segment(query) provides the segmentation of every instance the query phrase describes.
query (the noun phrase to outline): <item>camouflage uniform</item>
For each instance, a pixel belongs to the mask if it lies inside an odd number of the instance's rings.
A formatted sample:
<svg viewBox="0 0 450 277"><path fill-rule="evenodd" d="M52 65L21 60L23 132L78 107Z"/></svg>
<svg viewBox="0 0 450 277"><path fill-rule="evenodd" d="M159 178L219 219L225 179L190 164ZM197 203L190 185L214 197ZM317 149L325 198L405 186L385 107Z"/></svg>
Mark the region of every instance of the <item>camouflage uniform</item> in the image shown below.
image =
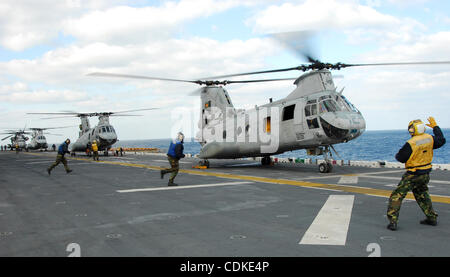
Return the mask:
<svg viewBox="0 0 450 277"><path fill-rule="evenodd" d="M174 183L173 182L178 173L179 169L179 160L170 156L168 156L168 160L172 168L163 170L163 174L170 173L171 171L171 177L170 175L169 181L170 183Z"/></svg>
<svg viewBox="0 0 450 277"><path fill-rule="evenodd" d="M72 171L68 167L66 158L62 155L58 154L56 158L56 160L48 169L48 171L50 171L54 168L60 163L62 162L67 173L68 172Z"/></svg>
<svg viewBox="0 0 450 277"><path fill-rule="evenodd" d="M403 176L398 186L392 193L390 197L387 212L387 216L390 222L397 223L400 209L402 201L405 197L411 189L417 202L420 207L428 219L435 221L438 215L433 209L431 199L429 195L427 185L430 179L429 174L418 175L414 175L406 172Z"/></svg>

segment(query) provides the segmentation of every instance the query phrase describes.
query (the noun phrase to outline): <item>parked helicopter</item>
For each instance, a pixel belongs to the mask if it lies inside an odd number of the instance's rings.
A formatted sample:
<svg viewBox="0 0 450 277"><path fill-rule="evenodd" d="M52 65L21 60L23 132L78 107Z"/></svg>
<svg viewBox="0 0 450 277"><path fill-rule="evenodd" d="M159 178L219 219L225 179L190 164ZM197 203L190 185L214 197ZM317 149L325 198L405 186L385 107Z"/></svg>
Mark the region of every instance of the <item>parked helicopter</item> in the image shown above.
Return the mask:
<svg viewBox="0 0 450 277"><path fill-rule="evenodd" d="M17 131L15 130L6 130L6 132L1 134L10 134L6 137L1 139L3 141L9 138L10 138L11 144L7 145L12 150L16 148L16 145L19 149L23 149L27 150L27 146L26 142L29 138L24 135L28 135L31 133L26 132L25 129Z"/></svg>
<svg viewBox="0 0 450 277"><path fill-rule="evenodd" d="M118 141L117 135L114 128L109 121L109 116L141 116L139 115L126 115L121 113L150 110L157 109L155 108L148 108L146 109L141 109L113 112L78 113L70 111L66 112L46 113L29 113L27 114L56 115L62 115L62 117L79 117L81 121L79 134L79 138L72 144L70 150L73 154L76 152L85 152L88 147L93 144L94 139L97 143L99 151L104 151L105 155L108 155L108 151L114 143ZM91 129L89 118L90 117L97 116L99 119L99 124ZM62 118L60 117L51 117L54 118Z"/></svg>
<svg viewBox="0 0 450 277"><path fill-rule="evenodd" d="M329 157L334 144L345 143L358 137L365 131L366 125L363 115L343 94L343 89L338 91L334 83L330 70L338 70L349 67L403 65L442 64L449 64L450 61L426 62L376 63L368 64L323 63L308 53L302 51L301 55L307 58L308 63L293 67L226 75L204 78L200 80L187 80L98 72L87 75L91 76L129 78L193 83L204 86L198 90L201 98L199 129L196 138L202 147L198 157L204 160L200 164L209 166L208 159L231 159L247 157L262 157L261 162L265 166L271 163L271 156L285 152L300 149L306 149L308 155L324 155L324 162L319 164L319 172L324 173L331 172L332 166ZM229 95L224 86L229 84L292 80L292 78L230 81L222 79L232 77L292 71L306 72L294 80L295 89L284 98L274 102L270 98L270 103L249 110L235 109Z"/></svg>
<svg viewBox="0 0 450 277"><path fill-rule="evenodd" d="M51 134L49 133L44 133L45 130L55 129L68 128L69 126L65 127L61 127L41 128L29 128L27 129L32 131L31 137L32 136L31 140L30 141L27 146L27 149L36 150L42 149L47 150L48 146L47 140L44 134ZM59 134L52 134L50 135L55 135L59 136Z"/></svg>

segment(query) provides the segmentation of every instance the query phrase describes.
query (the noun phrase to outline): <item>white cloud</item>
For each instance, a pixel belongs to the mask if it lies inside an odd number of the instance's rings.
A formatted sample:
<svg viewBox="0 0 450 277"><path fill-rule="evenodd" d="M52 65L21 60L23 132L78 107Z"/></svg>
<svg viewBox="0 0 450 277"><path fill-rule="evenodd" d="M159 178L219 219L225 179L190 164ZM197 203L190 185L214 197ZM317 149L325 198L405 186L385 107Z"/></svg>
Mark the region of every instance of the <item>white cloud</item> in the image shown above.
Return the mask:
<svg viewBox="0 0 450 277"><path fill-rule="evenodd" d="M69 0L65 1L45 0L38 1L28 0L17 1L13 0L5 0L0 3L0 45L8 49L15 51L21 51L34 46L50 42L57 37L61 30L63 21L68 17L80 15L87 10L105 7L105 6L126 1L115 0L111 1L101 0Z"/></svg>
<svg viewBox="0 0 450 277"><path fill-rule="evenodd" d="M64 22L64 32L77 38L83 41L98 41L125 44L140 43L154 40L160 38L165 38L170 37L174 29L179 28L184 22L200 17L206 17L219 12L226 10L239 4L239 1L231 0L224 1L206 0L183 0L179 2L165 2L162 6L154 7L143 7L137 8L126 6L120 6L114 7L104 10L99 10L91 11L78 18L73 18L69 19Z"/></svg>
<svg viewBox="0 0 450 277"><path fill-rule="evenodd" d="M340 29L370 27L391 26L399 24L400 20L392 16L383 14L371 7L358 4L353 1L312 0L308 0L299 4L285 3L279 6L273 5L258 13L247 22L253 25L256 32L263 33L294 31L305 30L332 29Z"/></svg>

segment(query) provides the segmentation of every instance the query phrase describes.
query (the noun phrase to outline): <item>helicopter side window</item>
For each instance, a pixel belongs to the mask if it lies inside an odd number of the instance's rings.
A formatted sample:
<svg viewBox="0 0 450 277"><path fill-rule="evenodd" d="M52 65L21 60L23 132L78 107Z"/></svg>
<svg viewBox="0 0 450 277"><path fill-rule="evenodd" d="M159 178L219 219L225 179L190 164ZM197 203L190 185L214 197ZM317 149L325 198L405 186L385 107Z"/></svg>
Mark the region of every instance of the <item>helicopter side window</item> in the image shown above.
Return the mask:
<svg viewBox="0 0 450 277"><path fill-rule="evenodd" d="M308 128L310 129L314 129L319 128L318 120L317 117L312 119L307 119Z"/></svg>
<svg viewBox="0 0 450 277"><path fill-rule="evenodd" d="M314 104L312 105L311 106L311 115L316 115L317 113L317 106L318 105Z"/></svg>
<svg viewBox="0 0 450 277"><path fill-rule="evenodd" d="M311 114L311 106L310 105L306 105L305 108L305 116L310 116Z"/></svg>
<svg viewBox="0 0 450 277"><path fill-rule="evenodd" d="M284 108L283 113L283 117L282 121L290 120L294 118L294 116L295 104L293 105L291 105Z"/></svg>
<svg viewBox="0 0 450 277"><path fill-rule="evenodd" d="M306 105L305 108L305 114L306 118L308 116L317 115L317 105L315 104L311 104L313 105Z"/></svg>

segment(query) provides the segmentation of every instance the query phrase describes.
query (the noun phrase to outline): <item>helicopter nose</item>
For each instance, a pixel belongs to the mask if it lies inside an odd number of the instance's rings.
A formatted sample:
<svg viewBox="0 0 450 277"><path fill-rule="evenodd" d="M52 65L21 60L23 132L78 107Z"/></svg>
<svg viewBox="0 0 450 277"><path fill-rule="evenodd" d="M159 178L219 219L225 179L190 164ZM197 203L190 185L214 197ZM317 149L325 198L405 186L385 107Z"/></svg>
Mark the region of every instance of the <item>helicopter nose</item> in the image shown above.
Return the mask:
<svg viewBox="0 0 450 277"><path fill-rule="evenodd" d="M326 135L331 138L346 141L353 139L357 137L363 133L365 129L365 121L361 114L345 114L327 113L320 116L321 125Z"/></svg>
<svg viewBox="0 0 450 277"><path fill-rule="evenodd" d="M106 133L108 134L103 134L99 135L100 139L101 140L107 142L109 144L113 143L117 141L117 135L113 133Z"/></svg>

